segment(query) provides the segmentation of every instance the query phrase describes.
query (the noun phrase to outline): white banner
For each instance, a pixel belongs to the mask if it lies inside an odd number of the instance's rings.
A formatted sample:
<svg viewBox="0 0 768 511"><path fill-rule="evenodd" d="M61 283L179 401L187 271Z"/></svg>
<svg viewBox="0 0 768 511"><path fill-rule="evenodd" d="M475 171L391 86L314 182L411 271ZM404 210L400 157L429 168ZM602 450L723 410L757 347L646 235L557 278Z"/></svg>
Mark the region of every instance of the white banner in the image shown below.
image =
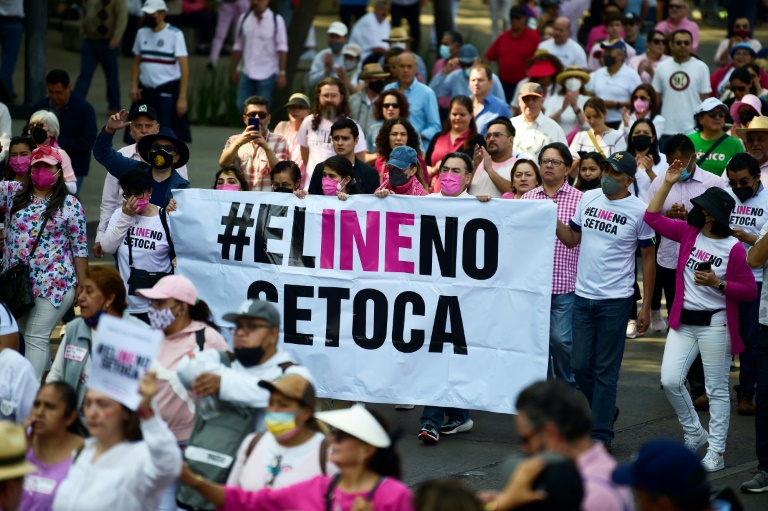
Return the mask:
<svg viewBox="0 0 768 511"><path fill-rule="evenodd" d="M319 396L365 402L420 404L514 413L514 400L525 386L546 376L556 205L549 201L493 200L485 204L473 199L358 195L341 202L334 197L309 196L303 201L291 194L190 189L173 191L179 207L171 216L179 273L191 279L221 325L222 314L235 311L244 299L258 297L274 302L282 314L281 346L312 371Z"/></svg>

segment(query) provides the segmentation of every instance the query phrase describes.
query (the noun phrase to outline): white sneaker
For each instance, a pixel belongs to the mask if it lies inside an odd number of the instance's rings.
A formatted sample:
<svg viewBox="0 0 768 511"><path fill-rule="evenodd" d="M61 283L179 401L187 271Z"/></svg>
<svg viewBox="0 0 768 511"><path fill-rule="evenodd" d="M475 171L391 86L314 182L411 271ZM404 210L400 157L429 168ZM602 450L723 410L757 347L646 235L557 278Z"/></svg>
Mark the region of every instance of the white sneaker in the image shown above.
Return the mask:
<svg viewBox="0 0 768 511"><path fill-rule="evenodd" d="M636 320L631 320L631 318L628 322L626 332L626 337L629 338L636 338L637 334L637 324Z"/></svg>
<svg viewBox="0 0 768 511"><path fill-rule="evenodd" d="M724 469L724 458L723 454L717 453L708 448L706 455L701 462L704 469L708 472L714 472L719 471Z"/></svg>
<svg viewBox="0 0 768 511"><path fill-rule="evenodd" d="M403 411L412 410L415 408L415 405L407 404L399 404L395 406L395 410L399 410Z"/></svg>
<svg viewBox="0 0 768 511"><path fill-rule="evenodd" d="M651 310L651 329L657 332L661 332L667 329L667 323L663 318L660 310Z"/></svg>
<svg viewBox="0 0 768 511"><path fill-rule="evenodd" d="M699 448L708 443L708 434L706 430L702 430L701 434L694 436L685 435L684 442L685 447L695 453Z"/></svg>

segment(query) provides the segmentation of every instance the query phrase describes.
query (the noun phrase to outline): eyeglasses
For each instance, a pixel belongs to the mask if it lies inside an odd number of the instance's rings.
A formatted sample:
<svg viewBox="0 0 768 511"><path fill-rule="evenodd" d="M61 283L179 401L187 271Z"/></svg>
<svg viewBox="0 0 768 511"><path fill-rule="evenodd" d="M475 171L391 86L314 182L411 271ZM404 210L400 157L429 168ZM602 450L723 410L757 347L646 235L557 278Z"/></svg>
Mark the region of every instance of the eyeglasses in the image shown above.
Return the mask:
<svg viewBox="0 0 768 511"><path fill-rule="evenodd" d="M147 190L149 191L136 192L124 193L122 194L123 198L127 200L132 197L140 198L144 197L147 193L151 193L151 191Z"/></svg>
<svg viewBox="0 0 768 511"><path fill-rule="evenodd" d="M504 137L508 137L509 135L499 132L489 132L485 135L484 139L488 140L493 138L500 139Z"/></svg>
<svg viewBox="0 0 768 511"><path fill-rule="evenodd" d="M383 109L391 109L389 108L395 109L399 108L399 103L383 103L382 106Z"/></svg>
<svg viewBox="0 0 768 511"><path fill-rule="evenodd" d="M164 150L170 153L175 153L175 146L171 144L167 144L153 143L150 148L153 152L154 151Z"/></svg>
<svg viewBox="0 0 768 511"><path fill-rule="evenodd" d="M270 324L262 323L248 323L246 324L240 325L230 328L229 330L232 335L235 335L239 330L243 330L247 335L261 328L270 329L274 327Z"/></svg>
<svg viewBox="0 0 768 511"><path fill-rule="evenodd" d="M685 4L669 4L668 7L670 9L681 9L685 8Z"/></svg>
<svg viewBox="0 0 768 511"><path fill-rule="evenodd" d="M731 188L735 188L752 186L747 178L744 178L738 181L730 180L728 181Z"/></svg>
<svg viewBox="0 0 768 511"><path fill-rule="evenodd" d="M683 41L678 40L673 43L678 46L689 46L691 45L691 41L685 40L681 40Z"/></svg>
<svg viewBox="0 0 768 511"><path fill-rule="evenodd" d="M726 117L726 112L721 110L715 110L711 111L705 112L708 117L713 118L719 117L724 118Z"/></svg>
<svg viewBox="0 0 768 511"><path fill-rule="evenodd" d="M551 165L557 167L566 163L562 160L552 159L545 159L541 161L542 165Z"/></svg>
<svg viewBox="0 0 768 511"><path fill-rule="evenodd" d="M666 40L664 39L653 39L650 41L654 44L665 44L666 42Z"/></svg>
<svg viewBox="0 0 768 511"><path fill-rule="evenodd" d="M245 115L250 118L254 118L258 116L260 119L264 119L270 114L267 112L260 111L258 112L250 112Z"/></svg>

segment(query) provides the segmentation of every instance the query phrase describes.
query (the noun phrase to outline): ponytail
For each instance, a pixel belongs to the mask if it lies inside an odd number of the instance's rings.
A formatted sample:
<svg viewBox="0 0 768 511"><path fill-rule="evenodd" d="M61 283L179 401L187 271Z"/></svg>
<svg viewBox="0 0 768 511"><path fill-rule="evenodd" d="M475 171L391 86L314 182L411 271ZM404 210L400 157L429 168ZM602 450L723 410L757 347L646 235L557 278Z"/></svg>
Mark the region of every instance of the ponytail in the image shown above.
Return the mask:
<svg viewBox="0 0 768 511"><path fill-rule="evenodd" d="M210 309L206 302L198 299L195 305L188 305L190 318L195 321L203 322L216 331L219 332L219 328L213 323Z"/></svg>

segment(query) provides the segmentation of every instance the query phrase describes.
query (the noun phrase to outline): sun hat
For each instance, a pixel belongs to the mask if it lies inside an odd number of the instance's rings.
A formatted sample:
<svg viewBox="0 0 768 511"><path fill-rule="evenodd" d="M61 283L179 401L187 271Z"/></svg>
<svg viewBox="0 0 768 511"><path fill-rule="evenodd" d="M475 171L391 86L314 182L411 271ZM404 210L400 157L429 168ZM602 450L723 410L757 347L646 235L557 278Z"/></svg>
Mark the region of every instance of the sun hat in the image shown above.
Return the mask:
<svg viewBox="0 0 768 511"><path fill-rule="evenodd" d="M392 442L390 436L378 420L363 406L359 404L355 404L349 408L345 409L321 412L316 413L315 417L329 426L342 431L368 444L378 448L387 448L391 446Z"/></svg>
<svg viewBox="0 0 768 511"><path fill-rule="evenodd" d="M702 194L689 200L692 204L706 210L710 215L714 217L717 222L727 227L730 225L730 217L731 213L735 207L735 201L733 197L722 188L714 187L710 187Z"/></svg>
<svg viewBox="0 0 768 511"><path fill-rule="evenodd" d="M362 50L360 46L354 43L349 43L344 46L342 51L342 55L360 58L361 54L362 54Z"/></svg>
<svg viewBox="0 0 768 511"><path fill-rule="evenodd" d="M34 166L37 162L43 162L51 165L62 164L62 159L61 155L57 149L46 145L36 148L31 154L31 159L30 166Z"/></svg>
<svg viewBox="0 0 768 511"><path fill-rule="evenodd" d="M167 5L164 0L147 0L141 10L141 12L148 14L153 14L159 11L168 11Z"/></svg>
<svg viewBox="0 0 768 511"><path fill-rule="evenodd" d="M346 25L340 21L336 21L331 23L327 31L328 34L332 34L337 35L342 37L346 37L348 35L349 31Z"/></svg>
<svg viewBox="0 0 768 511"><path fill-rule="evenodd" d="M559 85L562 85L567 78L575 77L581 79L584 84L589 83L591 76L579 66L568 66L561 73L557 75L556 80Z"/></svg>
<svg viewBox="0 0 768 511"><path fill-rule="evenodd" d="M184 166L189 160L189 148L185 143L176 137L174 132L169 128L161 127L160 131L156 134L146 135L136 144L136 150L143 160L151 165L149 154L152 144L159 140L166 140L172 142L179 157L179 159L171 166L175 169Z"/></svg>
<svg viewBox="0 0 768 511"><path fill-rule="evenodd" d="M241 304L238 311L226 314L221 318L225 321L233 323L241 318L256 318L265 320L274 327L280 327L280 315L276 307L271 303L263 300L255 299L248 299Z"/></svg>
<svg viewBox="0 0 768 511"><path fill-rule="evenodd" d="M531 66L527 71L526 76L532 78L536 78L547 77L553 75L556 71L554 65L548 60L538 60L533 62Z"/></svg>
<svg viewBox="0 0 768 511"><path fill-rule="evenodd" d="M281 376L273 382L263 380L259 381L258 386L272 392L277 392L304 405L309 407L314 411L316 403L316 397L314 385L301 375L294 373Z"/></svg>
<svg viewBox="0 0 768 511"><path fill-rule="evenodd" d="M388 166L393 166L401 170L405 170L418 163L416 150L408 146L398 146L393 149L386 164Z"/></svg>
<svg viewBox="0 0 768 511"><path fill-rule="evenodd" d="M729 49L729 54L732 59L737 50L741 49L748 50L752 57L756 59L757 53L749 43L743 42L737 44L733 46Z"/></svg>
<svg viewBox="0 0 768 511"><path fill-rule="evenodd" d="M0 481L15 479L37 470L37 467L26 461L27 445L27 440L23 428L11 422L5 421L0 421Z"/></svg>
<svg viewBox="0 0 768 511"><path fill-rule="evenodd" d="M711 111L718 107L723 107L727 112L727 106L723 102L716 98L710 97L701 102L699 106L696 111L696 115L707 112Z"/></svg>
<svg viewBox="0 0 768 511"><path fill-rule="evenodd" d="M635 159L629 152L623 151L619 151L609 155L611 156L601 163L601 166L609 166L617 172L627 174L629 177L634 178L637 170L637 164Z"/></svg>
<svg viewBox="0 0 768 511"><path fill-rule="evenodd" d="M384 71L383 67L378 63L371 63L363 65L362 72L359 77L360 79L381 78L385 78L390 76L390 73Z"/></svg>
<svg viewBox="0 0 768 511"><path fill-rule="evenodd" d="M752 108L756 112L758 116L762 115L761 109L762 107L760 99L756 96L752 94L748 94L743 97L741 101L737 101L732 104L730 108L730 115L734 122L736 124L740 126L740 123L738 114L741 106L747 106Z"/></svg>
<svg viewBox="0 0 768 511"><path fill-rule="evenodd" d="M190 280L183 276L179 275L167 275L159 280L152 288L136 289L136 295L150 300L167 299L172 298L190 305L195 305L198 300L198 293L195 287Z"/></svg>
<svg viewBox="0 0 768 511"><path fill-rule="evenodd" d="M760 116L754 118L750 123L748 128L741 127L735 130L737 136L742 137L746 136L747 132L752 131L768 131L768 117L764 116Z"/></svg>
<svg viewBox="0 0 768 511"><path fill-rule="evenodd" d="M309 97L301 93L295 93L290 96L288 102L283 106L287 107L294 106L298 106L304 108L310 108L310 102Z"/></svg>
<svg viewBox="0 0 768 511"><path fill-rule="evenodd" d="M521 87L519 97L522 98L528 96L532 96L543 97L544 91L541 85L537 83L532 82L528 82Z"/></svg>
<svg viewBox="0 0 768 511"><path fill-rule="evenodd" d="M407 30L403 27L395 27L391 29L389 37L387 39L383 39L383 41L388 42L406 42L411 41Z"/></svg>

